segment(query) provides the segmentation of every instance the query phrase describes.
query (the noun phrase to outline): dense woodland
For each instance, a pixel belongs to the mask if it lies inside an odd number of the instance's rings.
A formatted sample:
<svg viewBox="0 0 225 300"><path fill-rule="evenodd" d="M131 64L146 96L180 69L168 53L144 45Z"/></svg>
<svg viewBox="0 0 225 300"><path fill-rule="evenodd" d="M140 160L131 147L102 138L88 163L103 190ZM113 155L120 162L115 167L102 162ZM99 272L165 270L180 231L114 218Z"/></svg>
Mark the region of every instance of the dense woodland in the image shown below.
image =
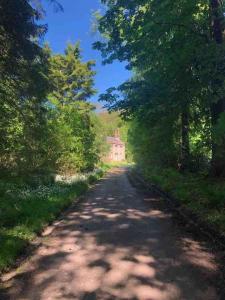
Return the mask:
<svg viewBox="0 0 225 300"><path fill-rule="evenodd" d="M94 61L83 62L79 44L65 46L65 54L53 54L49 45L42 45L41 41L47 29L47 25L39 25L42 20L43 12L40 6L35 7L33 1L0 1L0 24L0 51L1 55L0 68L0 89L1 101L0 134L1 138L0 149L0 165L1 175L27 176L32 174L73 173L93 170L107 150L105 143L105 136L117 128L116 120L111 122L112 130L107 129L107 120L100 118L93 105L88 102L89 98L96 92L94 88ZM119 118L117 113L115 118Z"/></svg>
<svg viewBox="0 0 225 300"><path fill-rule="evenodd" d="M104 16L98 16L99 28L104 40L95 43L95 48L101 49L105 63L109 63L116 59L127 61L127 67L133 70L133 77L116 89L112 88L101 98L108 100L108 108L120 110L125 117L132 120L131 141L135 150L134 154L138 163L178 168L182 171L190 170L195 172L206 168L211 176L225 176L225 122L224 71L225 63L224 30L225 22L223 1L211 0L171 1L167 0L163 1L146 0L142 1L101 1L107 5Z"/></svg>
<svg viewBox="0 0 225 300"><path fill-rule="evenodd" d="M51 181L51 175L71 175L83 173L87 174L86 181L93 181L95 176L94 170L99 167L109 148L105 142L107 136L114 134L115 129L119 128L121 137L126 144L126 156L128 162L134 161L145 177L173 194L185 204L225 232L225 181L225 22L224 1L218 0L138 0L134 1L122 0L101 0L106 9L95 14L98 28L102 38L93 45L94 49L100 51L105 65L116 60L127 62L127 67L132 73L132 77L118 87L111 87L99 97L109 111L96 109L89 99L96 93L94 86L95 61L83 61L79 43L65 45L65 52L61 54L53 53L50 45L44 43L44 36L48 29L44 19L45 14L40 1L24 0L0 0L0 204L0 270L10 265L21 250L45 224L54 219L63 208L71 203L71 196L79 195L88 187L83 183L56 183ZM53 0L48 0L58 10L62 10L63 0L59 3Z"/></svg>
<svg viewBox="0 0 225 300"><path fill-rule="evenodd" d="M88 184L92 183L103 175L103 171L99 170L101 162L109 150L106 144L106 135L112 135L117 128L121 128L121 134L126 143L126 134L128 129L117 113L109 115L107 111L96 109L94 105L90 103L90 97L96 93L94 86L95 62L91 61L84 62L82 58L82 52L78 43L65 45L65 50L63 54L53 53L50 45L44 43L44 37L49 27L45 23L45 14L41 1L21 0L0 0L0 271L11 265L22 250L38 233L78 196L87 190ZM55 11L64 9L57 1L48 0Z"/></svg>
<svg viewBox="0 0 225 300"><path fill-rule="evenodd" d="M134 160L139 168L147 179L169 192L192 210L204 217L206 221L225 229L224 223L225 217L225 184L224 180L225 172L225 24L225 6L224 1L216 0L191 0L175 1L165 0L161 1L153 0L132 1L122 0L101 0L105 5L105 12L97 14L98 28L102 35L102 39L94 44L94 48L101 51L104 63L111 63L115 60L127 62L127 68L132 70L132 78L118 87L110 87L106 93L101 96L101 100L107 101L107 109L120 111L123 117L131 123L128 137L131 147Z"/></svg>

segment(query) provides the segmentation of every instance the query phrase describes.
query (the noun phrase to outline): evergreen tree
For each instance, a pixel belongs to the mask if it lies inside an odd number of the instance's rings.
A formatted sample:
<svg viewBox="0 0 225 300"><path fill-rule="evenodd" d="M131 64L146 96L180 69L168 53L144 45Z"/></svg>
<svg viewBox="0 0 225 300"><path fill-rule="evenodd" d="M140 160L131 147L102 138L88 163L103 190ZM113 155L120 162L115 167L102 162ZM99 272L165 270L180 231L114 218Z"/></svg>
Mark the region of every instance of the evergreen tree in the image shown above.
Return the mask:
<svg viewBox="0 0 225 300"><path fill-rule="evenodd" d="M51 130L50 137L52 134L53 140L51 147L54 147L50 153L56 152L51 157L55 159L55 165L56 169L62 172L74 172L94 169L93 168L98 159L98 149L96 149L95 136L95 132L92 121L92 114L93 106L86 101L95 93L93 86L93 77L96 73L91 69L94 65L94 61L82 62L78 43L74 45L69 44L65 50L65 54L57 55L52 55L50 59L50 72L49 77L52 87L52 92L48 95L49 107L49 122Z"/></svg>

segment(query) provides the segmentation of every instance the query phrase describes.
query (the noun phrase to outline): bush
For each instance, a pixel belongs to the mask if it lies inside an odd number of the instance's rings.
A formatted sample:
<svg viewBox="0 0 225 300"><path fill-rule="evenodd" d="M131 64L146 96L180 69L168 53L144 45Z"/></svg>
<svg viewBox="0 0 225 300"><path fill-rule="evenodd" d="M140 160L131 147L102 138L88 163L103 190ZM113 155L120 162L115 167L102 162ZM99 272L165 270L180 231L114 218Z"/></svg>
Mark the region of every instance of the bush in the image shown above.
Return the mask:
<svg viewBox="0 0 225 300"><path fill-rule="evenodd" d="M178 170L172 169L148 168L143 172L146 179L151 182L156 184L176 198L176 199L202 217L206 221L213 225L217 226L218 230L225 233L225 182L221 182L221 180L218 180L207 178L200 174L186 173L182 174L177 171Z"/></svg>
<svg viewBox="0 0 225 300"><path fill-rule="evenodd" d="M91 184L95 183L98 179L97 175L90 175L88 178L88 183Z"/></svg>

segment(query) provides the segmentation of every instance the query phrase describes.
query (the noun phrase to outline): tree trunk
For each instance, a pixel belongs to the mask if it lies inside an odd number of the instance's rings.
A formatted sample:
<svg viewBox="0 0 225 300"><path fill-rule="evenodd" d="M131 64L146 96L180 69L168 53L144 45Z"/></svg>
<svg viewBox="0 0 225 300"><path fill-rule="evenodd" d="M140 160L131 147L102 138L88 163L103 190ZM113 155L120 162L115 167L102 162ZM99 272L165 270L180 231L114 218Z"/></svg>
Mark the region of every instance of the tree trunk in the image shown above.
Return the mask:
<svg viewBox="0 0 225 300"><path fill-rule="evenodd" d="M185 104L183 111L181 115L181 154L180 167L180 171L185 171L189 169L190 158L190 154L189 135L189 113L188 104Z"/></svg>
<svg viewBox="0 0 225 300"><path fill-rule="evenodd" d="M212 135L212 149L211 172L212 176L225 176L225 141L219 144L215 140L213 132ZM210 0L212 20L212 33L214 41L219 45L223 45L223 30L222 21L224 17L221 11L221 0ZM216 102L211 104L210 111L211 109L211 114L212 130L216 126L219 120L221 113L225 112L225 96ZM223 83L221 80L221 86ZM217 82L218 85L218 79Z"/></svg>
<svg viewBox="0 0 225 300"><path fill-rule="evenodd" d="M225 176L225 138L221 139L220 143L215 142L214 134L212 131L212 150L211 171L211 175L214 176L218 177ZM211 107L211 114L212 130L217 124L220 116L222 112L225 112L225 99L223 98L217 102L212 104Z"/></svg>

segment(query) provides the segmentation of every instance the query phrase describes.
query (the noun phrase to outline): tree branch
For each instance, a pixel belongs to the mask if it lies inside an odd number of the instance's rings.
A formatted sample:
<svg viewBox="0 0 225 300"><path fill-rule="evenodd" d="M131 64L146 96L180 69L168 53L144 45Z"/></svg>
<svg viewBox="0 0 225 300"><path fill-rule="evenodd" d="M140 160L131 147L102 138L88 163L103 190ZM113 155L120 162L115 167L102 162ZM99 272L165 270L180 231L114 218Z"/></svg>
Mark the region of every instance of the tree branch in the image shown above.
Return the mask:
<svg viewBox="0 0 225 300"><path fill-rule="evenodd" d="M160 25L168 25L172 26L179 27L186 29L192 33L196 35L198 35L205 39L208 43L209 41L209 39L207 35L205 34L201 34L203 33L198 32L192 28L189 27L183 24L177 23L161 22L154 22L155 24Z"/></svg>

